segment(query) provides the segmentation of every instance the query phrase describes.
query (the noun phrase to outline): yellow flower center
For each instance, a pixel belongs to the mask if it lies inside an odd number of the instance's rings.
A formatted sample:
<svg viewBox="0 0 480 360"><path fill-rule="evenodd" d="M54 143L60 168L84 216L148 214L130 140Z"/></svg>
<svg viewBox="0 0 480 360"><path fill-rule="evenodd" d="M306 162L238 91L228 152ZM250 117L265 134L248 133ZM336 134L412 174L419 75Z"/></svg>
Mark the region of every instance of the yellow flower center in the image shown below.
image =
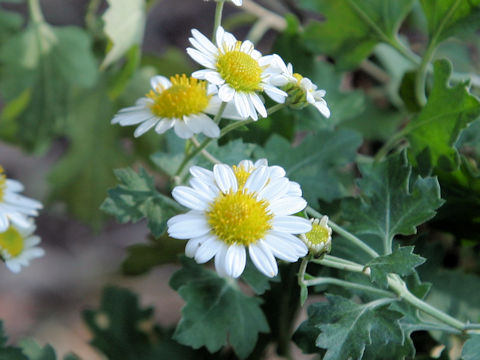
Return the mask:
<svg viewBox="0 0 480 360"><path fill-rule="evenodd" d="M0 201L2 201L4 195L4 191L6 187L6 177L4 173L4 170L2 166L0 166Z"/></svg>
<svg viewBox="0 0 480 360"><path fill-rule="evenodd" d="M320 224L313 223L312 226L312 230L309 232L305 234L305 235L307 239L313 246L318 245L322 245L326 244L329 240L330 238L330 234L328 229Z"/></svg>
<svg viewBox="0 0 480 360"><path fill-rule="evenodd" d="M238 186L239 189L243 189L244 186L247 180L251 173L254 169L244 170L246 169L242 166L238 166L238 167L234 165L233 167L232 167L237 180Z"/></svg>
<svg viewBox="0 0 480 360"><path fill-rule="evenodd" d="M261 90L262 73L263 69L253 57L247 53L240 51L241 42L238 41L233 49L226 52L218 57L216 65L217 70L226 83L236 90L242 92L252 92Z"/></svg>
<svg viewBox="0 0 480 360"><path fill-rule="evenodd" d="M246 246L256 242L264 237L268 230L272 229L271 222L273 216L268 210L268 202L264 200L257 200L254 193L247 193L242 190L225 194L221 193L215 200L207 213L207 220L217 238L229 245L236 244L240 244Z"/></svg>
<svg viewBox="0 0 480 360"><path fill-rule="evenodd" d="M297 84L300 85L300 83L303 78L303 76L298 73L294 73L293 76L297 81Z"/></svg>
<svg viewBox="0 0 480 360"><path fill-rule="evenodd" d="M185 116L201 113L205 110L209 103L211 96L207 94L206 82L189 77L184 74L169 78L173 85L167 89L160 86L156 89L149 92L146 96L154 101L149 106L151 111L155 116L165 118L174 118L181 119Z"/></svg>
<svg viewBox="0 0 480 360"><path fill-rule="evenodd" d="M23 251L24 247L24 238L14 227L10 226L6 231L0 234L0 250L6 251L11 257L15 257L19 255Z"/></svg>

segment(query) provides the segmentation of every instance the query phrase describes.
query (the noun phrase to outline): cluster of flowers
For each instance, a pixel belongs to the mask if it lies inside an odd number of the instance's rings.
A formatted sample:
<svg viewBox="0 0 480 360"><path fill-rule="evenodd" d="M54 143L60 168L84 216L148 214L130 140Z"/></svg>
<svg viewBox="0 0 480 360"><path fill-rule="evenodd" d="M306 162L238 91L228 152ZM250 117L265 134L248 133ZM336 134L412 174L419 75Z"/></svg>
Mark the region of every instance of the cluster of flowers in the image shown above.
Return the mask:
<svg viewBox="0 0 480 360"><path fill-rule="evenodd" d="M26 197L20 194L24 188L21 183L13 179L9 179L5 176L3 168L0 165L0 257L5 263L8 269L15 273L19 272L23 266L28 266L31 259L40 257L44 255L44 250L36 246L40 243L40 238L33 235L35 228L33 217L38 215L38 210L42 209L42 204L35 200Z"/></svg>
<svg viewBox="0 0 480 360"><path fill-rule="evenodd" d="M312 104L327 118L331 114L324 99L325 91L319 89L307 78L295 73L291 64L286 65L282 58L276 54L264 56L248 40L241 42L221 27L217 27L215 45L196 29L192 29L192 36L189 40L193 47L187 49L187 53L197 62L206 68L195 72L189 77L184 74L173 76L169 79L163 76L156 76L151 79L151 91L137 101L136 105L120 110L111 122L123 126L138 125L134 133L135 138L154 128L159 135L173 127L175 132L179 137L187 139L198 133L214 138L220 135L218 119L213 119L208 115L216 115L220 112L223 118L235 120L251 119L257 121L259 117L267 117L267 111L262 98L263 92L276 102L298 108Z"/></svg>
<svg viewBox="0 0 480 360"><path fill-rule="evenodd" d="M190 168L190 186L176 186L172 193L175 200L191 211L172 217L168 222L168 232L171 237L188 240L185 254L200 263L205 263L214 258L215 268L220 275L236 278L242 274L246 265L246 248L251 260L258 270L270 278L278 273L276 258L292 263L309 253L318 254L330 250L331 230L327 224L328 218L308 220L294 215L307 207L300 186L286 178L285 170L278 166L269 166L266 158L254 162L247 159L232 167L224 164L216 164L212 171L195 166ZM134 106L120 110L111 122L124 126L138 125L134 133L136 138L153 128L160 134L173 127L179 137L187 139L198 133L202 133L208 137L219 137L221 132L218 123L221 117L236 120L257 120L268 115L262 95L266 94L275 102L297 108L312 105L327 118L331 114L324 99L325 91L319 89L307 78L293 72L293 67L276 54L263 56L250 41L238 41L233 35L218 26L214 44L196 29L192 29L191 46L186 50L192 59L206 68L194 72L191 76L177 75L170 78L156 76L151 79L152 90ZM241 0L236 0L235 5L241 5Z"/></svg>

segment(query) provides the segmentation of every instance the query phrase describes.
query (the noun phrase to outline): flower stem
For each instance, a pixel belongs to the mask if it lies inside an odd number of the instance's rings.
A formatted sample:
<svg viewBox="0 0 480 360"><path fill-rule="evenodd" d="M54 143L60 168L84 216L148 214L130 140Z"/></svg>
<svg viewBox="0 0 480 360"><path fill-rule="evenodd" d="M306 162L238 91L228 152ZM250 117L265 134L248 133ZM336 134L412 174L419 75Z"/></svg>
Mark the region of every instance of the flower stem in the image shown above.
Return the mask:
<svg viewBox="0 0 480 360"><path fill-rule="evenodd" d="M227 104L226 102L222 102L217 113L214 118L213 121L217 124L219 123L225 110Z"/></svg>
<svg viewBox="0 0 480 360"><path fill-rule="evenodd" d="M357 246L370 255L374 258L380 256L377 252L357 237L346 230L329 219L328 225L337 233ZM312 215L317 218L321 218L323 215L311 207L307 205L306 211Z"/></svg>
<svg viewBox="0 0 480 360"><path fill-rule="evenodd" d="M28 7L31 20L34 23L40 23L44 22L44 19L39 2L39 0L28 0Z"/></svg>
<svg viewBox="0 0 480 360"><path fill-rule="evenodd" d="M423 57L416 75L415 82L415 93L417 101L422 107L426 105L427 99L425 93L425 86L428 67L433 56L437 45L434 37L430 42Z"/></svg>
<svg viewBox="0 0 480 360"><path fill-rule="evenodd" d="M208 160L214 164L218 164L221 163L218 159L213 156L208 150L204 149L202 150L201 151L202 155ZM192 136L191 140L194 145L198 148L201 144L200 143L196 138L195 136Z"/></svg>
<svg viewBox="0 0 480 360"><path fill-rule="evenodd" d="M329 277L321 277L309 280L305 280L304 283L307 286L315 286L325 284L331 284L341 286L347 288L358 290L367 291L378 295L384 297L394 298L398 296L397 295L389 291L379 289L371 286L363 285L347 281Z"/></svg>
<svg viewBox="0 0 480 360"><path fill-rule="evenodd" d="M350 271L353 272L364 273L365 267L362 265L353 263L349 264L338 260L340 259L333 256L329 256L327 255L320 259L313 259L312 262L322 265L342 270Z"/></svg>
<svg viewBox="0 0 480 360"><path fill-rule="evenodd" d="M216 40L216 35L218 27L221 25L222 14L224 5L224 0L217 0L216 8L215 12L214 27L212 38L212 40L215 44Z"/></svg>

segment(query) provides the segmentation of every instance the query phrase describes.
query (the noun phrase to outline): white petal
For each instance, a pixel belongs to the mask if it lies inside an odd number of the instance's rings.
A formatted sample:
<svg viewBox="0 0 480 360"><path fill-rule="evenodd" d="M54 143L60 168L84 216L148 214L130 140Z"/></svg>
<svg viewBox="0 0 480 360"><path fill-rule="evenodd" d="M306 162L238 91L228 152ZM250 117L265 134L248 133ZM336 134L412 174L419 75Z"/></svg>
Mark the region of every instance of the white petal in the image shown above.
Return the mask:
<svg viewBox="0 0 480 360"><path fill-rule="evenodd" d="M300 234L309 232L312 228L310 220L296 216L277 216L273 218L272 226L274 231L283 232L294 234Z"/></svg>
<svg viewBox="0 0 480 360"><path fill-rule="evenodd" d="M225 259L226 261L226 254L228 250L228 246L225 244L223 242L220 248L215 257L215 266L216 270L220 277L221 276L226 276L227 274L225 266L226 264Z"/></svg>
<svg viewBox="0 0 480 360"><path fill-rule="evenodd" d="M200 264L206 263L216 255L221 248L223 243L215 238L213 235L210 235L208 239L203 242L198 249L195 254L195 261Z"/></svg>
<svg viewBox="0 0 480 360"><path fill-rule="evenodd" d="M205 78L208 73L215 72L214 70L208 69L201 69L203 70L198 70L192 73L191 76L198 79L205 80Z"/></svg>
<svg viewBox="0 0 480 360"><path fill-rule="evenodd" d="M16 205L14 206L20 208L33 209L39 209L43 208L43 205L38 201L24 196L16 193L9 192L5 192L3 196L3 201L6 202Z"/></svg>
<svg viewBox="0 0 480 360"><path fill-rule="evenodd" d="M223 46L227 47L229 49L233 49L235 46L237 42L237 40L234 35L230 33L225 31L225 32L223 35Z"/></svg>
<svg viewBox="0 0 480 360"><path fill-rule="evenodd" d="M304 242L295 236L284 233L280 233L272 232L267 234L265 238L265 243L268 245L274 256L284 261L293 262L297 261L299 257L303 257L308 253L308 249Z"/></svg>
<svg viewBox="0 0 480 360"><path fill-rule="evenodd" d="M220 136L220 130L218 126L211 118L204 114L200 114L196 115L193 115L185 119L186 124L193 130L197 133L201 132L205 134L206 136L210 137L215 138Z"/></svg>
<svg viewBox="0 0 480 360"><path fill-rule="evenodd" d="M194 132L190 127L188 127L186 123L182 120L176 120L174 126L174 130L177 136L183 139L187 139L193 136Z"/></svg>
<svg viewBox="0 0 480 360"><path fill-rule="evenodd" d="M3 214L0 214L0 232L4 232L8 229L9 225L9 221L7 217Z"/></svg>
<svg viewBox="0 0 480 360"><path fill-rule="evenodd" d="M249 254L252 261L259 271L269 277L274 277L278 272L278 267L275 259L269 247L264 244L262 240L256 243L249 246Z"/></svg>
<svg viewBox="0 0 480 360"><path fill-rule="evenodd" d="M163 119L156 125L155 130L158 134L161 134L168 130L174 125L175 121L173 120L167 119Z"/></svg>
<svg viewBox="0 0 480 360"><path fill-rule="evenodd" d="M223 84L219 89L218 96L223 102L229 102L233 99L236 91L227 84Z"/></svg>
<svg viewBox="0 0 480 360"><path fill-rule="evenodd" d="M281 197L283 198L278 198L270 202L268 207L276 216L280 216L289 215L295 214L301 211L307 206L307 202L303 198L299 197Z"/></svg>
<svg viewBox="0 0 480 360"><path fill-rule="evenodd" d="M283 91L273 86L269 85L264 85L264 90L266 93L270 98L278 103L284 103L285 99L288 95Z"/></svg>
<svg viewBox="0 0 480 360"><path fill-rule="evenodd" d="M156 90L159 89L157 88L166 89L172 86L171 82L166 77L162 76L155 76L151 78L150 82L152 89Z"/></svg>
<svg viewBox="0 0 480 360"><path fill-rule="evenodd" d="M288 78L285 76L281 74L277 75L274 75L269 78L270 85L271 84L275 86L284 86L288 84L290 82Z"/></svg>
<svg viewBox="0 0 480 360"><path fill-rule="evenodd" d="M15 273L19 273L21 269L21 267L19 263L15 261L8 261L7 259L6 264L7 268L12 272Z"/></svg>
<svg viewBox="0 0 480 360"><path fill-rule="evenodd" d="M260 115L265 118L267 117L267 113L266 109L264 105L257 94L255 93L251 93L250 96L250 100L252 104L253 104Z"/></svg>
<svg viewBox="0 0 480 360"><path fill-rule="evenodd" d="M274 165L274 166L269 167L270 172L270 176L271 178L275 178L284 177L286 174L285 170L282 167Z"/></svg>
<svg viewBox="0 0 480 360"><path fill-rule="evenodd" d="M213 169L214 177L217 184L220 189L223 193L228 193L231 189L233 192L237 191L238 187L237 181L234 173L232 169L228 165L222 164L216 164Z"/></svg>
<svg viewBox="0 0 480 360"><path fill-rule="evenodd" d="M288 186L288 190L287 194L290 196L302 196L302 192L301 188L299 184L293 181L290 181Z"/></svg>
<svg viewBox="0 0 480 360"><path fill-rule="evenodd" d="M223 28L224 27L219 26L216 31L216 43L217 47L221 47L223 44L223 37L225 32Z"/></svg>
<svg viewBox="0 0 480 360"><path fill-rule="evenodd" d="M18 227L25 228L26 228L30 227L31 223L27 217L21 214L17 213L10 213L8 216L12 224L13 224Z"/></svg>
<svg viewBox="0 0 480 360"><path fill-rule="evenodd" d="M6 179L6 186L9 191L16 192L20 192L24 190L24 188L23 184L16 180L10 179Z"/></svg>
<svg viewBox="0 0 480 360"><path fill-rule="evenodd" d="M268 201L271 201L277 198L284 196L288 191L288 186L289 182L287 178L283 178L271 179L270 182L263 189L259 191L257 198L260 199L264 199Z"/></svg>
<svg viewBox="0 0 480 360"><path fill-rule="evenodd" d="M190 212L186 214L177 215L169 219L167 223L169 236L180 239L189 239L200 236L204 235L210 231L210 228L204 215L196 213Z"/></svg>
<svg viewBox="0 0 480 360"><path fill-rule="evenodd" d="M315 102L314 106L319 110L321 114L327 118L331 117L330 116L330 111L325 101L317 101L319 102Z"/></svg>
<svg viewBox="0 0 480 360"><path fill-rule="evenodd" d="M213 53L216 53L217 51L217 47L205 36L199 31L196 29L192 29L192 34L197 41L206 49Z"/></svg>
<svg viewBox="0 0 480 360"><path fill-rule="evenodd" d="M221 77L219 73L214 71L209 72L205 73L205 79L209 82L216 85L221 85L225 83L225 80Z"/></svg>
<svg viewBox="0 0 480 360"><path fill-rule="evenodd" d="M185 249L185 255L188 257L192 258L195 256L196 252L204 241L205 241L212 236L208 234L203 236L190 239L187 243Z"/></svg>
<svg viewBox="0 0 480 360"><path fill-rule="evenodd" d="M112 120L112 124L118 123L122 126L126 126L135 125L148 120L155 117L154 116L149 109L144 109L139 111L126 114L117 114Z"/></svg>
<svg viewBox="0 0 480 360"><path fill-rule="evenodd" d="M251 192L259 192L265 185L269 179L268 174L268 168L265 166L261 166L257 168L250 175L246 181L245 185L245 189L248 189L250 193Z"/></svg>
<svg viewBox="0 0 480 360"><path fill-rule="evenodd" d="M189 182L192 187L199 193L203 195L210 202L212 202L218 195L219 191L218 187L214 186L214 185L213 181L209 181L208 183L198 178L194 177L192 178L191 178Z"/></svg>
<svg viewBox="0 0 480 360"><path fill-rule="evenodd" d="M204 181L205 181L209 182L214 180L213 173L212 171L203 168L198 166L191 166L189 170L192 176L196 177Z"/></svg>
<svg viewBox="0 0 480 360"><path fill-rule="evenodd" d="M152 127L156 125L156 124L159 120L157 118L153 118L146 121L136 128L134 132L134 137L138 137L142 135L152 128Z"/></svg>
<svg viewBox="0 0 480 360"><path fill-rule="evenodd" d="M268 160L265 158L260 158L262 159L258 159L255 163L254 165L255 169L257 167L264 166L268 166Z"/></svg>
<svg viewBox="0 0 480 360"><path fill-rule="evenodd" d="M247 119L250 115L250 107L248 103L245 98L244 94L237 92L235 92L234 97L235 106L238 112L242 118Z"/></svg>
<svg viewBox="0 0 480 360"><path fill-rule="evenodd" d="M246 264L246 254L245 249L243 245L238 245L234 244L234 245L229 246L225 256L225 269L227 275L233 278L237 278L242 274Z"/></svg>
<svg viewBox="0 0 480 360"><path fill-rule="evenodd" d="M254 165L252 161L250 160L243 160L239 162L238 166L243 168L244 170L249 171L254 168Z"/></svg>
<svg viewBox="0 0 480 360"><path fill-rule="evenodd" d="M232 0L232 1L235 5L240 6L242 5L242 0Z"/></svg>
<svg viewBox="0 0 480 360"><path fill-rule="evenodd" d="M214 69L215 67L214 59L213 58L208 56L193 48L187 48L186 50L190 57L198 63L203 66L210 69Z"/></svg>
<svg viewBox="0 0 480 360"><path fill-rule="evenodd" d="M252 42L248 40L244 40L246 41L243 41L240 47L240 51L247 53L249 53L254 50L254 46Z"/></svg>
<svg viewBox="0 0 480 360"><path fill-rule="evenodd" d="M186 186L178 186L173 189L172 194L173 198L179 203L184 206L193 210L204 211L209 207L209 199L191 188Z"/></svg>

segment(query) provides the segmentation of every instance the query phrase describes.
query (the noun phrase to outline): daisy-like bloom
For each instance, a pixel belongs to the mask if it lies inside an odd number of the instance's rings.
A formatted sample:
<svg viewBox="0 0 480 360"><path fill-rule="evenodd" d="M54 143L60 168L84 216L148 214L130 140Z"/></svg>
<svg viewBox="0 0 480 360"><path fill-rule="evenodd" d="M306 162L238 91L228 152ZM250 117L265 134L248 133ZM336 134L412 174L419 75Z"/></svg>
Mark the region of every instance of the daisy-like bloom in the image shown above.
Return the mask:
<svg viewBox="0 0 480 360"><path fill-rule="evenodd" d="M230 167L224 164L214 165L213 172L196 166L190 168L191 175L190 186L178 186L174 188L172 194L175 200L191 210L185 214L175 216L168 220L168 232L171 237L189 240L186 246L186 255L192 257L199 263L204 263L215 257L215 267L220 276L240 277L246 265L246 248L254 265L264 274L270 278L278 273L276 258L293 263L307 254L308 250L305 244L293 234L301 234L311 230L311 221L292 215L306 208L306 201L298 193L296 186L291 187L283 169L279 167L271 167L258 163L258 167L250 161L243 161L237 166Z"/></svg>
<svg viewBox="0 0 480 360"><path fill-rule="evenodd" d="M27 227L30 223L28 219L29 216L38 216L38 210L42 208L42 204L35 200L31 199L19 194L24 188L22 184L15 180L6 178L3 167L0 166L0 232L3 232L7 230L11 224L22 227Z"/></svg>
<svg viewBox="0 0 480 360"><path fill-rule="evenodd" d="M35 227L32 220L30 220L27 227L18 227L14 225L9 226L7 230L0 233L0 256L4 261L8 269L14 273L20 272L21 268L29 265L30 260L40 257L44 255L44 251L42 248L35 246L40 243L40 237L32 235L35 230Z"/></svg>
<svg viewBox="0 0 480 360"><path fill-rule="evenodd" d="M300 235L300 238L304 241L308 248L310 252L316 256L318 256L323 253L331 251L331 239L332 229L328 225L328 216L324 216L320 219L311 219L312 224L312 228L310 232Z"/></svg>
<svg viewBox="0 0 480 360"><path fill-rule="evenodd" d="M177 136L186 139L197 133L202 133L209 137L218 137L220 133L219 127L207 114L216 114L220 108L221 102L216 94L217 90L216 86L207 86L207 82L183 75L175 75L169 79L162 76L156 76L151 79L152 90L145 97L138 100L135 106L121 109L112 120L112 124L118 123L123 126L136 125L140 124L133 133L137 138L155 126L155 132L161 134L173 127ZM232 107L227 107L224 112L224 117L235 119L241 119Z"/></svg>
<svg viewBox="0 0 480 360"><path fill-rule="evenodd" d="M207 68L193 73L193 77L206 80L219 87L218 97L225 103L234 103L239 114L245 119L250 117L254 120L258 120L258 113L264 118L268 115L259 93L263 91L276 102L283 103L288 94L272 85L269 81L273 70L278 69L270 63L275 60L271 57L262 55L259 51L255 50L252 41L237 41L233 35L225 31L222 27L218 27L216 34L216 46L196 29L191 30L193 37L189 39L194 48L187 48L187 53L199 64Z"/></svg>
<svg viewBox="0 0 480 360"><path fill-rule="evenodd" d="M270 80L273 85L282 86L284 90L288 93L287 104L300 108L307 106L309 104L314 106L324 117L329 118L330 116L330 111L323 97L326 95L326 91L322 89L318 90L316 85L309 79L297 73L293 73L293 67L291 63L285 64L282 58L275 54L270 56L275 60L271 62L279 67L280 73L278 74L273 74Z"/></svg>

